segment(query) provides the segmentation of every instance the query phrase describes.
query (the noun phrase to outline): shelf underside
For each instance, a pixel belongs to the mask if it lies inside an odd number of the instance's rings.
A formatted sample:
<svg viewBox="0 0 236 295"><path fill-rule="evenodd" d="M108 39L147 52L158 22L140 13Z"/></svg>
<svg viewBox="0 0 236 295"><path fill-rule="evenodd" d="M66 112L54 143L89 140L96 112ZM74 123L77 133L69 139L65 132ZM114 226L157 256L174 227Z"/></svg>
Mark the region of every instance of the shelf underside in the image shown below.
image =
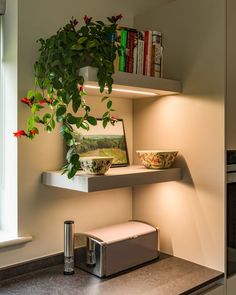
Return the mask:
<svg viewBox="0 0 236 295"><path fill-rule="evenodd" d="M160 169L158 170L147 169L140 166L133 165L133 166L124 167L110 168L108 172L104 175L87 175L82 171L76 174L74 178L69 180L66 175L61 175L61 171L56 171L44 172L42 176L42 180L43 184L50 186L67 189L74 190L81 192L91 192L132 186L150 184L161 182L172 181L176 181L181 179L181 169L179 168Z"/></svg>
<svg viewBox="0 0 236 295"><path fill-rule="evenodd" d="M182 86L180 81L172 80L168 79L151 77L142 75L135 74L123 72L116 72L113 76L114 81L113 88L112 96L133 99L148 97L151 97L177 94L182 92ZM90 67L85 67L80 70L80 74L84 76L85 82L85 88L88 95L96 95L100 96L101 94L98 87L97 78L97 69Z"/></svg>

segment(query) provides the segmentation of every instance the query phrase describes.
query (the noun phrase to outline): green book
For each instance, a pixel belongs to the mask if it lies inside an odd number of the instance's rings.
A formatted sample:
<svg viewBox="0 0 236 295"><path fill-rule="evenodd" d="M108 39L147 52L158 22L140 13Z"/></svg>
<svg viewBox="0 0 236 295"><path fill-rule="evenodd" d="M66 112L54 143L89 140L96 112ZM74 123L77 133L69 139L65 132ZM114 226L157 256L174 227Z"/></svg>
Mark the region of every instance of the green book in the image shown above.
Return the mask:
<svg viewBox="0 0 236 295"><path fill-rule="evenodd" d="M126 55L126 49L127 35L127 31L126 29L122 29L121 32L121 37L120 50L119 67L119 71L124 72L125 72L126 63L125 59Z"/></svg>

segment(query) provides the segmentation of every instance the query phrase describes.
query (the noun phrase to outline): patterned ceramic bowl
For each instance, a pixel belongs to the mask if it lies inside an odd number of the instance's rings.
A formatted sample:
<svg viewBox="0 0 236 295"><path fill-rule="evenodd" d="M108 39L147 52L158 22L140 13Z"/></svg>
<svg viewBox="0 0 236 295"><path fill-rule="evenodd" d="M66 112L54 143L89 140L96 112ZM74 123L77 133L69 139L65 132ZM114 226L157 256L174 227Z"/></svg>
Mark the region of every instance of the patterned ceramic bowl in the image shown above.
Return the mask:
<svg viewBox="0 0 236 295"><path fill-rule="evenodd" d="M80 158L80 162L81 168L87 173L85 174L101 175L105 174L107 172L111 165L113 160L113 157L102 157L96 156L98 157L82 157Z"/></svg>
<svg viewBox="0 0 236 295"><path fill-rule="evenodd" d="M161 150L143 150L139 151L136 151L141 162L146 168L155 169L163 169L170 168L174 162L176 157L178 153L177 151Z"/></svg>

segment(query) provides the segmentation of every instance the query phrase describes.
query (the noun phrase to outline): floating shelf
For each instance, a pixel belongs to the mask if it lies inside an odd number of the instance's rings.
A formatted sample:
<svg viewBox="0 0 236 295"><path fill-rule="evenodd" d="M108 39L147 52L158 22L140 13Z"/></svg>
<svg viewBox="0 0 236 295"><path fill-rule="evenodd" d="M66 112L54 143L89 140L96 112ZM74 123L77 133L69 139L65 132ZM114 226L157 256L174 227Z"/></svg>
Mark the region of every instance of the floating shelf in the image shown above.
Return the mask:
<svg viewBox="0 0 236 295"><path fill-rule="evenodd" d="M182 92L182 85L180 81L161 78L158 78L141 75L131 73L121 72L116 72L113 76L114 81L113 86L112 96L117 97L127 98L134 99L147 97L151 97L177 94ZM85 88L88 95L102 95L99 90L97 79L97 69L92 67L85 67L80 70L80 74L84 76L85 82Z"/></svg>
<svg viewBox="0 0 236 295"><path fill-rule="evenodd" d="M181 179L181 168L174 168L155 170L143 168L143 166L139 166L133 165L134 166L112 168L104 175L95 176L91 175L87 175L82 171L76 174L74 178L69 180L66 175L61 175L60 171L43 172L42 179L43 184L50 186L67 189L74 190L81 192L90 192L134 186L139 185L158 183L159 182L176 181Z"/></svg>

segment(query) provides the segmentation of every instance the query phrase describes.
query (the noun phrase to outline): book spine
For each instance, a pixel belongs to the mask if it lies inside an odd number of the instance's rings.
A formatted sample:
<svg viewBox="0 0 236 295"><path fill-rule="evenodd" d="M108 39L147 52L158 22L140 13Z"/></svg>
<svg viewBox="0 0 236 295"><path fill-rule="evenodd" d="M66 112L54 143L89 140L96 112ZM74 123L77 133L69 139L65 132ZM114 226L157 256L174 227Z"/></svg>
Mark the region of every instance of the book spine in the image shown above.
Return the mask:
<svg viewBox="0 0 236 295"><path fill-rule="evenodd" d="M129 56L129 64L128 71L129 73L133 73L134 61L134 47L135 37L135 33L134 31L130 31L130 41Z"/></svg>
<svg viewBox="0 0 236 295"><path fill-rule="evenodd" d="M162 76L162 58L163 54L162 41L162 37L161 33L157 31L153 31L153 43L155 46L155 54L154 71L154 76L159 78L160 77Z"/></svg>
<svg viewBox="0 0 236 295"><path fill-rule="evenodd" d="M121 40L121 28L117 27L116 32L116 45L118 49L116 53L116 57L114 63L114 70L117 71L119 70L119 62L120 56Z"/></svg>
<svg viewBox="0 0 236 295"><path fill-rule="evenodd" d="M130 34L131 34L130 30L127 29L126 47L125 52L125 72L129 72L129 68L130 56Z"/></svg>
<svg viewBox="0 0 236 295"><path fill-rule="evenodd" d="M140 60L140 74L143 74L144 64L144 46L145 48L144 41L144 32L141 32L141 45Z"/></svg>
<svg viewBox="0 0 236 295"><path fill-rule="evenodd" d="M150 72L150 76L153 77L155 76L155 44L152 44L151 59L151 65Z"/></svg>
<svg viewBox="0 0 236 295"><path fill-rule="evenodd" d="M143 74L146 75L147 75L148 63L148 43L149 35L149 31L145 31L144 34L144 52L143 67Z"/></svg>
<svg viewBox="0 0 236 295"><path fill-rule="evenodd" d="M152 31L148 31L148 43L147 58L147 76L151 76L151 62L152 46Z"/></svg>
<svg viewBox="0 0 236 295"><path fill-rule="evenodd" d="M138 72L137 73L138 69L138 32L135 32L134 35L134 42L133 57L133 73L137 74Z"/></svg>
<svg viewBox="0 0 236 295"><path fill-rule="evenodd" d="M119 67L119 71L125 72L123 71L125 71L125 67L126 49L127 33L126 29L123 28L121 31L121 43L120 50Z"/></svg>

